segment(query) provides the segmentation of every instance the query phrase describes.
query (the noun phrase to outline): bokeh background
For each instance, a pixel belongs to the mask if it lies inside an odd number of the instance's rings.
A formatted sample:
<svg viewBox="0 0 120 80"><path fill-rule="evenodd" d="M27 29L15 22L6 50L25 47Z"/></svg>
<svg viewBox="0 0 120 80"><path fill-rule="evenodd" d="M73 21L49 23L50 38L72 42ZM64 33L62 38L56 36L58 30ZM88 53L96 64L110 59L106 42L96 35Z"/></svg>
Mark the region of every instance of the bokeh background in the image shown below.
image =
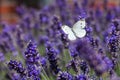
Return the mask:
<svg viewBox="0 0 120 80"><path fill-rule="evenodd" d="M0 21L3 21L1 22L6 21L9 23L17 23L15 22L19 21L19 17L17 13L16 12L16 7L22 5L24 5L30 8L39 8L39 9L45 6L46 5L50 5L48 4L54 3L54 0L34 0L36 1L30 0L0 0ZM110 7L119 6L120 4L120 0L88 0L89 2L89 6L93 5L93 9L98 7L98 6L102 8L104 4L105 1L109 2L107 4L107 5L110 9ZM68 3L72 5L73 1L71 0L67 0ZM81 0L77 0L81 3L83 1Z"/></svg>

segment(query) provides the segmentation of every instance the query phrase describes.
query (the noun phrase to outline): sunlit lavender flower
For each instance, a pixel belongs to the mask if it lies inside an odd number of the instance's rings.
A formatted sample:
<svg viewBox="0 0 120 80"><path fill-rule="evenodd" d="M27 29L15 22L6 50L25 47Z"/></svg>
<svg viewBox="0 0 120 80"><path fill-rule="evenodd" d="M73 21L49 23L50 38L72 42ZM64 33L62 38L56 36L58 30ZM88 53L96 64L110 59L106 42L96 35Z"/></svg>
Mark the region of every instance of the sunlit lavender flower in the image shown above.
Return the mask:
<svg viewBox="0 0 120 80"><path fill-rule="evenodd" d="M58 75L57 80L73 80L73 77L70 73L66 72L62 72L60 71Z"/></svg>
<svg viewBox="0 0 120 80"><path fill-rule="evenodd" d="M113 22L115 23L111 25L111 27L110 36L108 36L108 40L107 40L109 51L111 54L112 60L114 64L116 64L118 56L117 52L119 51L119 44L120 46L119 41L120 41L119 36L120 35L119 31L120 31L118 27L118 23L117 22Z"/></svg>
<svg viewBox="0 0 120 80"><path fill-rule="evenodd" d="M89 70L89 68L87 62L86 63L83 59L80 63L80 67L84 74L88 74Z"/></svg>
<svg viewBox="0 0 120 80"><path fill-rule="evenodd" d="M92 38L94 37L89 37L90 43L90 45L94 48L98 48L99 46L99 40L97 39Z"/></svg>
<svg viewBox="0 0 120 80"><path fill-rule="evenodd" d="M110 37L108 44L110 52L117 52L119 50L119 46L117 45L119 45L118 40L118 36L113 35L113 36Z"/></svg>

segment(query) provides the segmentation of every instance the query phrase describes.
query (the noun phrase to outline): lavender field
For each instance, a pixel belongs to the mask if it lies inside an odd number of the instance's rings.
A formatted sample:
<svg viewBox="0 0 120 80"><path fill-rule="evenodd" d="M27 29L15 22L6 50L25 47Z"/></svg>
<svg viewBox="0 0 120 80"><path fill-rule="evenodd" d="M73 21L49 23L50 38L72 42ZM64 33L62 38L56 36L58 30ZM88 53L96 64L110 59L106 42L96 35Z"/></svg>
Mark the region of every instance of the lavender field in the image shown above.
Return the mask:
<svg viewBox="0 0 120 80"><path fill-rule="evenodd" d="M93 8L93 5L87 2L89 0L83 0L80 4L79 0L74 0L70 3L66 0L55 0L54 4L47 5L40 9L28 8L22 5L16 8L17 13L19 14L20 18L19 22L15 24L7 24L7 22L0 22L0 76L0 80L120 80L120 5L116 6L108 7L106 1L102 7L97 7ZM85 20L85 27L81 29L85 30L85 36L81 37L77 36L77 28L75 34L74 29L74 25L77 21ZM67 25L76 37L73 41L68 38L71 37L70 34L66 34L66 32L62 29L63 25ZM83 32L78 31L79 34ZM81 24L77 25L81 27Z"/></svg>

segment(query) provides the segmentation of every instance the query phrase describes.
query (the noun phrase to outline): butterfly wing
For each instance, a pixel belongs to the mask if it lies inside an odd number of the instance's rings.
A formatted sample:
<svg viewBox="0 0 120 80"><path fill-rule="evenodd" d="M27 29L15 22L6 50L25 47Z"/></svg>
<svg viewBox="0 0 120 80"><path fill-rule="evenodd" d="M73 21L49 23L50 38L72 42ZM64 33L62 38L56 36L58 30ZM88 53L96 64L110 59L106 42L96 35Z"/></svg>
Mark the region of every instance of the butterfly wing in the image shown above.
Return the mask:
<svg viewBox="0 0 120 80"><path fill-rule="evenodd" d="M64 33L68 35L68 39L72 41L72 40L76 40L76 37L73 32L71 28L66 25L64 25L63 24L62 29L64 32Z"/></svg>
<svg viewBox="0 0 120 80"><path fill-rule="evenodd" d="M77 27L81 28L85 28L86 24L85 19L82 19L78 21L72 26L74 27L76 27L79 28Z"/></svg>
<svg viewBox="0 0 120 80"><path fill-rule="evenodd" d="M81 38L85 36L86 34L86 30L84 29L86 25L86 24L85 20L80 20L74 24L72 29L73 29L74 32L77 37Z"/></svg>

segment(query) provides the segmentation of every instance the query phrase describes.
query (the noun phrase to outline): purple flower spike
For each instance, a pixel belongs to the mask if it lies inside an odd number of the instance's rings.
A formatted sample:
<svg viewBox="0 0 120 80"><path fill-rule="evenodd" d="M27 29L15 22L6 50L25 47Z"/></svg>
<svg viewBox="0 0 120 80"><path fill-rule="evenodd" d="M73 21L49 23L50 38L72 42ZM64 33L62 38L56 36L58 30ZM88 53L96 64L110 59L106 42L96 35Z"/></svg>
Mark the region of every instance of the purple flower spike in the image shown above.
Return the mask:
<svg viewBox="0 0 120 80"><path fill-rule="evenodd" d="M78 51L77 53L76 49L72 44L69 48L69 52L72 57L75 58L77 55L78 57Z"/></svg>
<svg viewBox="0 0 120 80"><path fill-rule="evenodd" d="M73 60L70 61L67 65L68 66L66 66L69 71L70 68L74 68L72 69L76 72L80 71L78 69L78 65L79 65L77 61L73 59Z"/></svg>
<svg viewBox="0 0 120 80"><path fill-rule="evenodd" d="M12 70L18 71L16 72L19 73L22 77L26 75L26 72L24 68L23 67L22 63L21 62L13 61L15 60L10 60L10 62L8 64L9 69Z"/></svg>
<svg viewBox="0 0 120 80"><path fill-rule="evenodd" d="M63 43L65 48L68 48L69 44L69 41L67 36L69 35L65 34L61 29L61 35L60 33L61 40Z"/></svg>
<svg viewBox="0 0 120 80"><path fill-rule="evenodd" d="M39 70L36 70L36 67L33 65L29 65L28 63L27 67L28 71L28 77L34 76L38 76L39 74Z"/></svg>
<svg viewBox="0 0 120 80"><path fill-rule="evenodd" d="M119 46L119 43L118 38L119 40L118 36L113 35L113 36L110 37L108 44L110 52L117 52L119 49L118 44Z"/></svg>
<svg viewBox="0 0 120 80"><path fill-rule="evenodd" d="M84 74L80 74L76 76L75 79L76 80L87 80L87 78Z"/></svg>
<svg viewBox="0 0 120 80"><path fill-rule="evenodd" d="M37 46L36 45L31 42L33 41L30 41L25 52L26 62L26 63L33 64L37 64L39 59L40 59L40 57L39 53L37 49Z"/></svg>
<svg viewBox="0 0 120 80"><path fill-rule="evenodd" d="M57 80L74 80L72 75L70 73L66 72L62 72L60 71L58 75Z"/></svg>
<svg viewBox="0 0 120 80"><path fill-rule="evenodd" d="M56 57L57 53L55 49L54 49L52 44L49 42L47 42L46 45L46 51L47 55L50 65L51 70L56 74L61 70L58 68L57 59L57 55Z"/></svg>
<svg viewBox="0 0 120 80"><path fill-rule="evenodd" d="M25 52L25 55L27 67L28 73L28 77L32 78L34 80L40 80L39 76L40 72L40 69L37 67L41 65L39 64L40 62L40 57L39 53L37 49L37 45L36 45L31 41L30 41Z"/></svg>
<svg viewBox="0 0 120 80"><path fill-rule="evenodd" d="M87 62L86 63L83 59L80 64L80 67L84 74L88 74L89 70L89 68Z"/></svg>

